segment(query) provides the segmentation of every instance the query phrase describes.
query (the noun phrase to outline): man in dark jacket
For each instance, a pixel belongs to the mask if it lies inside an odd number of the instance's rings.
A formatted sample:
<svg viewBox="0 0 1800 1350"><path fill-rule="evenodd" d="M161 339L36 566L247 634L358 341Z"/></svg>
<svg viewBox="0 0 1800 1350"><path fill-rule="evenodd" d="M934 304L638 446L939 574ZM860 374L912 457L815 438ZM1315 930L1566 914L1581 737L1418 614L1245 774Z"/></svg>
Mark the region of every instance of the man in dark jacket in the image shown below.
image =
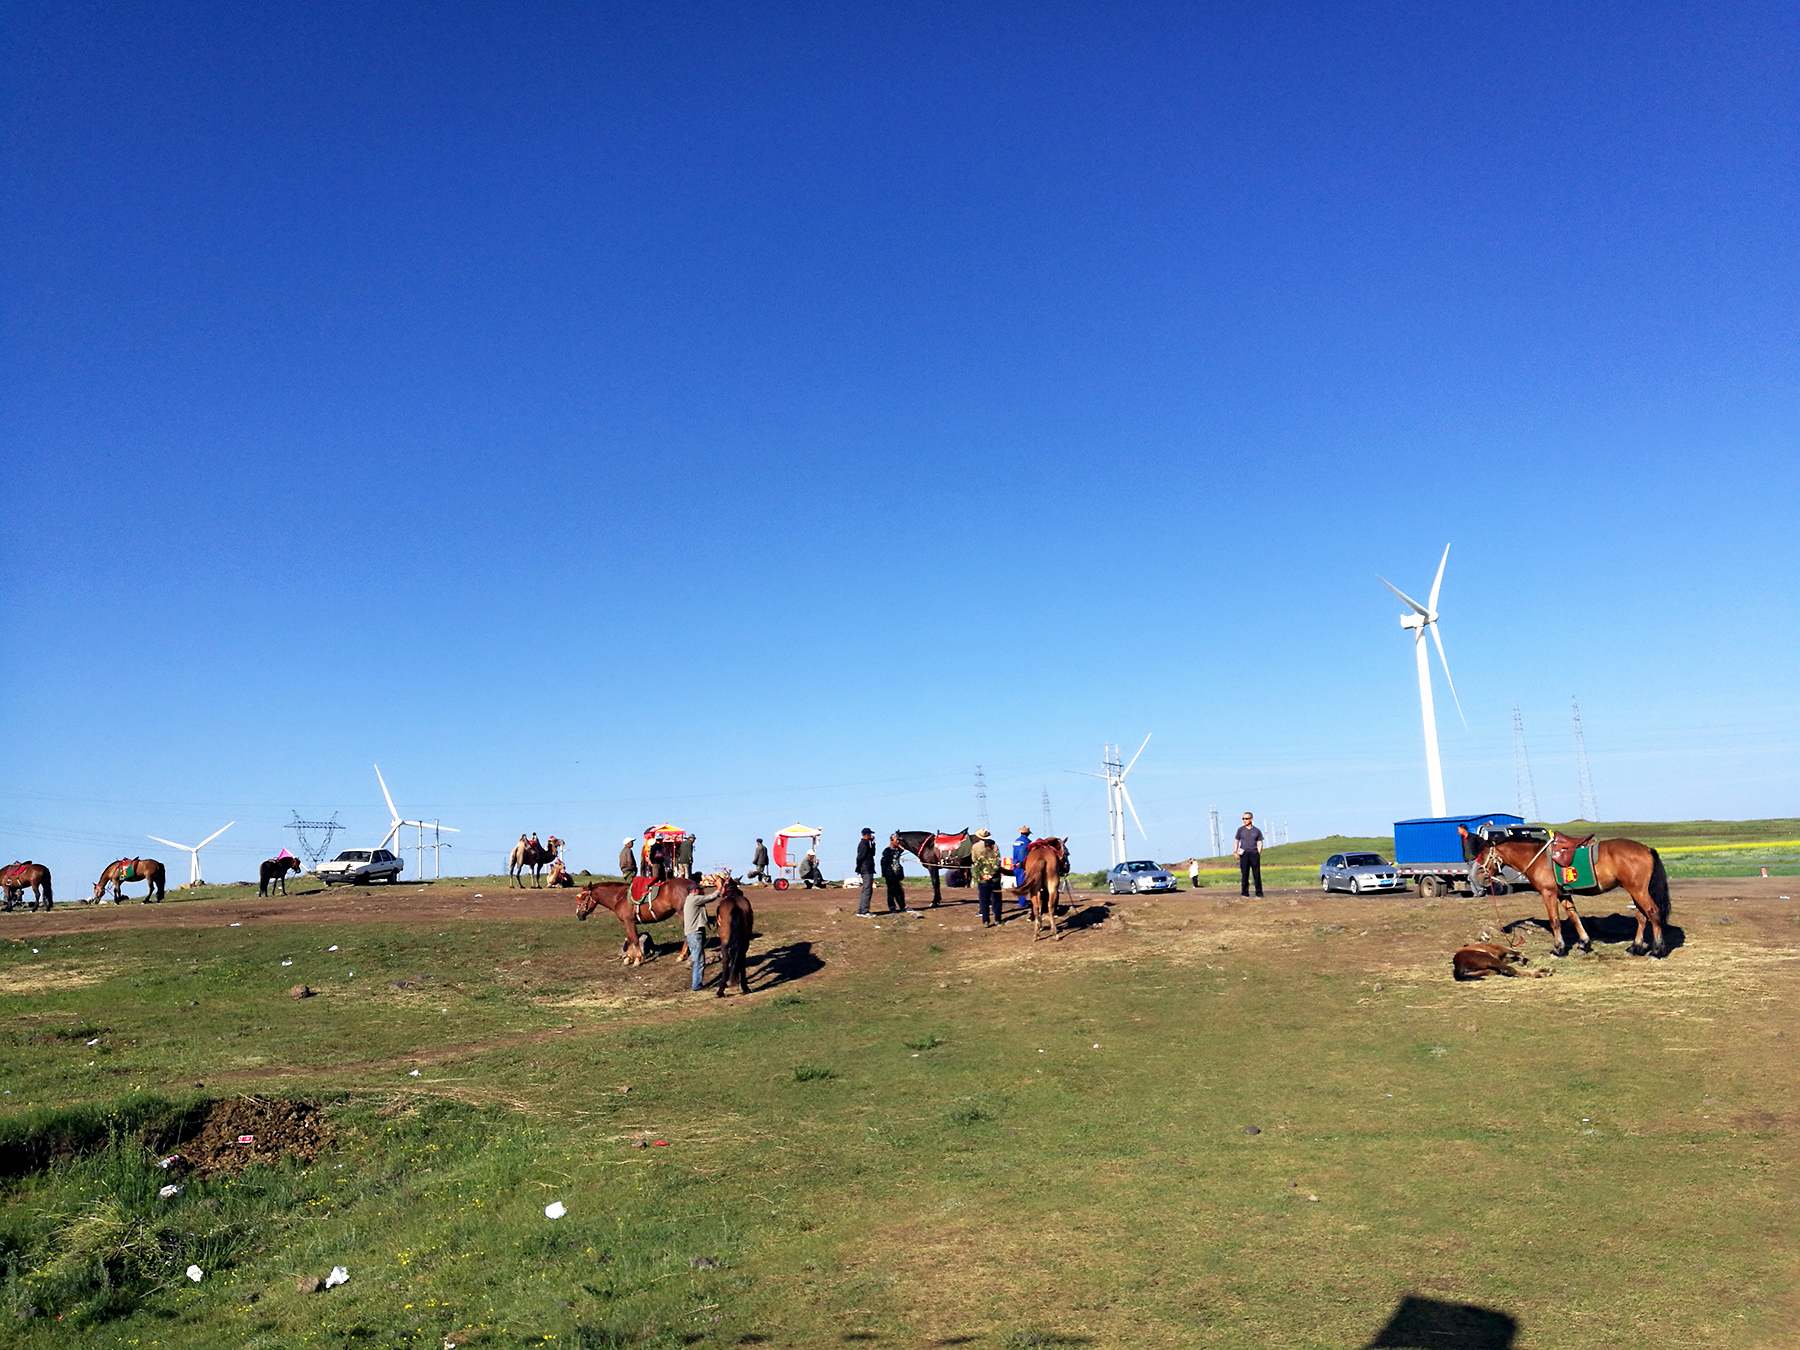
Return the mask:
<svg viewBox="0 0 1800 1350"><path fill-rule="evenodd" d="M856 854L855 870L861 882L859 904L856 913L858 917L869 917L873 891L873 877L875 869L876 855L872 829L865 827L861 832Z"/></svg>
<svg viewBox="0 0 1800 1350"><path fill-rule="evenodd" d="M624 842L619 858L619 869L621 877L628 881L635 877L638 872L636 852L637 839L628 836Z"/></svg>
<svg viewBox="0 0 1800 1350"><path fill-rule="evenodd" d="M771 855L760 837L755 840L751 871L746 879L752 881L759 880L766 885L770 880L768 870Z"/></svg>
<svg viewBox="0 0 1800 1350"><path fill-rule="evenodd" d="M880 855L881 873L885 884L888 909L890 913L905 911L906 907L903 885L904 873L902 862L905 852L896 833L890 835L890 842Z"/></svg>

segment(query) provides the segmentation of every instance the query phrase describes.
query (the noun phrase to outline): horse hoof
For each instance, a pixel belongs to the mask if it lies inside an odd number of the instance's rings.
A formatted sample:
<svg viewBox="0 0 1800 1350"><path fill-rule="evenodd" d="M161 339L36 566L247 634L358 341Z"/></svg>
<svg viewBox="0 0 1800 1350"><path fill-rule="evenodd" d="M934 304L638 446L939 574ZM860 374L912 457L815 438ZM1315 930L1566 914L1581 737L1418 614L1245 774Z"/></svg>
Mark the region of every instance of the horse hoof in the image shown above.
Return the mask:
<svg viewBox="0 0 1800 1350"><path fill-rule="evenodd" d="M1592 944L1591 940L1584 940L1579 944L1583 953L1592 953Z"/></svg>
<svg viewBox="0 0 1800 1350"><path fill-rule="evenodd" d="M1551 954L1555 957L1561 958L1567 956L1568 950L1566 945L1559 943L1552 947Z"/></svg>
<svg viewBox="0 0 1800 1350"><path fill-rule="evenodd" d="M1642 956L1647 952L1648 948L1642 943L1634 942L1627 947L1628 953L1635 956Z"/></svg>

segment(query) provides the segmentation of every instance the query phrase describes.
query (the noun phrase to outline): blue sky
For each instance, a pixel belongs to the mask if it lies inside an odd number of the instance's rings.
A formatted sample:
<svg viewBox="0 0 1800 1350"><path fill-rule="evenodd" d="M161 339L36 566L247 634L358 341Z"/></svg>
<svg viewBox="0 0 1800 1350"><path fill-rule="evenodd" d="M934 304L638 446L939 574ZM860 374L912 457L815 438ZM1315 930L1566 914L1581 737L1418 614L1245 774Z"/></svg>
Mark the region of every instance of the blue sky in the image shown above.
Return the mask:
<svg viewBox="0 0 1800 1350"><path fill-rule="evenodd" d="M211 880L251 875L291 815L339 815L362 844L386 828L373 761L403 809L459 826L454 870L491 871L521 829L567 836L576 865L605 865L625 833L667 817L697 830L702 861L744 863L751 838L798 819L824 827L827 870L844 869L855 831L971 824L974 765L986 768L992 828L1038 827L1043 790L1081 868L1106 860L1100 748L1156 733L1130 781L1154 857L1206 852L1206 808L1252 809L1297 837L1375 830L1428 809L1410 644L1376 571L1418 595L1450 543L1441 625L1468 728L1437 689L1451 810L1512 806L1511 705L1522 706L1545 814L1577 811L1568 700L1580 699L1603 819L1797 815L1795 635L1800 20L1787 5L1539 5L56 5L19 3L0 17L0 438L7 506L0 849L84 879L113 857L238 822L209 852Z"/></svg>

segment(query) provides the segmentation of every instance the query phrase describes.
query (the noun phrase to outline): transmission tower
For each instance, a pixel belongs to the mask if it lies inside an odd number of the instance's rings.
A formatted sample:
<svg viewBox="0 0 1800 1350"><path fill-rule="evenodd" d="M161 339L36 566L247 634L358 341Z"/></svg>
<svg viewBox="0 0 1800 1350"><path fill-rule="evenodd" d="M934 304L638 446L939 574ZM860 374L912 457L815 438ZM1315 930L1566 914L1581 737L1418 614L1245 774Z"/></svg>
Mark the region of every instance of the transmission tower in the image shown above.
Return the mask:
<svg viewBox="0 0 1800 1350"><path fill-rule="evenodd" d="M980 829L990 829L984 771L981 765L976 765L974 781L977 823Z"/></svg>
<svg viewBox="0 0 1800 1350"><path fill-rule="evenodd" d="M1515 786L1518 812L1526 821L1536 821L1540 819L1534 784L1531 773L1521 711L1516 701L1512 711L1514 750Z"/></svg>
<svg viewBox="0 0 1800 1350"><path fill-rule="evenodd" d="M1209 808L1210 816L1210 829L1212 845L1212 857L1218 857L1223 856L1223 837L1219 811L1215 804Z"/></svg>
<svg viewBox="0 0 1800 1350"><path fill-rule="evenodd" d="M1044 837L1051 837L1054 833L1050 800L1046 784L1042 791L1041 799L1042 821L1042 833Z"/></svg>
<svg viewBox="0 0 1800 1350"><path fill-rule="evenodd" d="M1578 787L1582 820L1589 822L1598 822L1598 812L1586 749L1581 717L1578 704L1572 695L1571 702L1573 721L1573 729L1577 755Z"/></svg>
<svg viewBox="0 0 1800 1350"><path fill-rule="evenodd" d="M306 821L299 818L297 811L292 811L293 821L283 828L293 830L296 834L298 853L308 865L309 872L315 870L331 851L333 836L344 828L337 821L335 812L329 821ZM313 830L324 830L323 841L315 844L307 833Z"/></svg>

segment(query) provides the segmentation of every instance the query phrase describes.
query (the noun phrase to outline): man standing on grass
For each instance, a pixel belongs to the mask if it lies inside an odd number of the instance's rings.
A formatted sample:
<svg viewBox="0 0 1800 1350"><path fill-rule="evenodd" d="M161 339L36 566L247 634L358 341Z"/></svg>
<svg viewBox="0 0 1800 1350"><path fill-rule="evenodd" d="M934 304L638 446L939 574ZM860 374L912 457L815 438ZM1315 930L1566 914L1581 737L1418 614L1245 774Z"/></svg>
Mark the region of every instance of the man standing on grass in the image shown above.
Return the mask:
<svg viewBox="0 0 1800 1350"><path fill-rule="evenodd" d="M1251 878L1254 872L1256 898L1262 898L1264 894L1260 859L1261 847L1264 837L1263 832L1253 824L1253 813L1245 812L1242 818L1243 823L1235 833L1234 854L1238 859L1240 870L1240 895L1248 898Z"/></svg>
<svg viewBox="0 0 1800 1350"><path fill-rule="evenodd" d="M1025 909L1029 904L1029 898L1024 894L1025 864L1032 841L1032 833L1029 827L1021 827L1012 849L1013 872L1015 889L1018 894L1018 906Z"/></svg>
<svg viewBox="0 0 1800 1350"><path fill-rule="evenodd" d="M855 870L860 880L860 898L856 913L858 917L870 917L870 908L873 892L873 880L876 858L872 829L865 827L861 832L855 859Z"/></svg>
<svg viewBox="0 0 1800 1350"><path fill-rule="evenodd" d="M754 881L759 880L766 885L769 881L768 869L771 855L760 837L756 839L752 862L752 869L747 880Z"/></svg>
<svg viewBox="0 0 1800 1350"><path fill-rule="evenodd" d="M710 897L696 885L684 899L682 912L684 937L689 954L692 968L691 991L699 991L703 988L704 956L708 917L706 905Z"/></svg>
<svg viewBox="0 0 1800 1350"><path fill-rule="evenodd" d="M628 882L638 874L636 851L636 840L632 837L626 837L619 858L619 867L621 877Z"/></svg>
<svg viewBox="0 0 1800 1350"><path fill-rule="evenodd" d="M998 848L985 828L976 832L971 859L971 872L976 883L979 913L984 928L1003 922L999 898L1000 882L1000 860Z"/></svg>
<svg viewBox="0 0 1800 1350"><path fill-rule="evenodd" d="M1199 874L1200 868L1197 858L1190 858L1188 869L1191 890L1199 890Z"/></svg>
<svg viewBox="0 0 1800 1350"><path fill-rule="evenodd" d="M880 859L881 873L885 884L888 912L904 912L907 908L903 890L904 873L902 860L905 852L897 834L890 834L890 844L881 852Z"/></svg>

